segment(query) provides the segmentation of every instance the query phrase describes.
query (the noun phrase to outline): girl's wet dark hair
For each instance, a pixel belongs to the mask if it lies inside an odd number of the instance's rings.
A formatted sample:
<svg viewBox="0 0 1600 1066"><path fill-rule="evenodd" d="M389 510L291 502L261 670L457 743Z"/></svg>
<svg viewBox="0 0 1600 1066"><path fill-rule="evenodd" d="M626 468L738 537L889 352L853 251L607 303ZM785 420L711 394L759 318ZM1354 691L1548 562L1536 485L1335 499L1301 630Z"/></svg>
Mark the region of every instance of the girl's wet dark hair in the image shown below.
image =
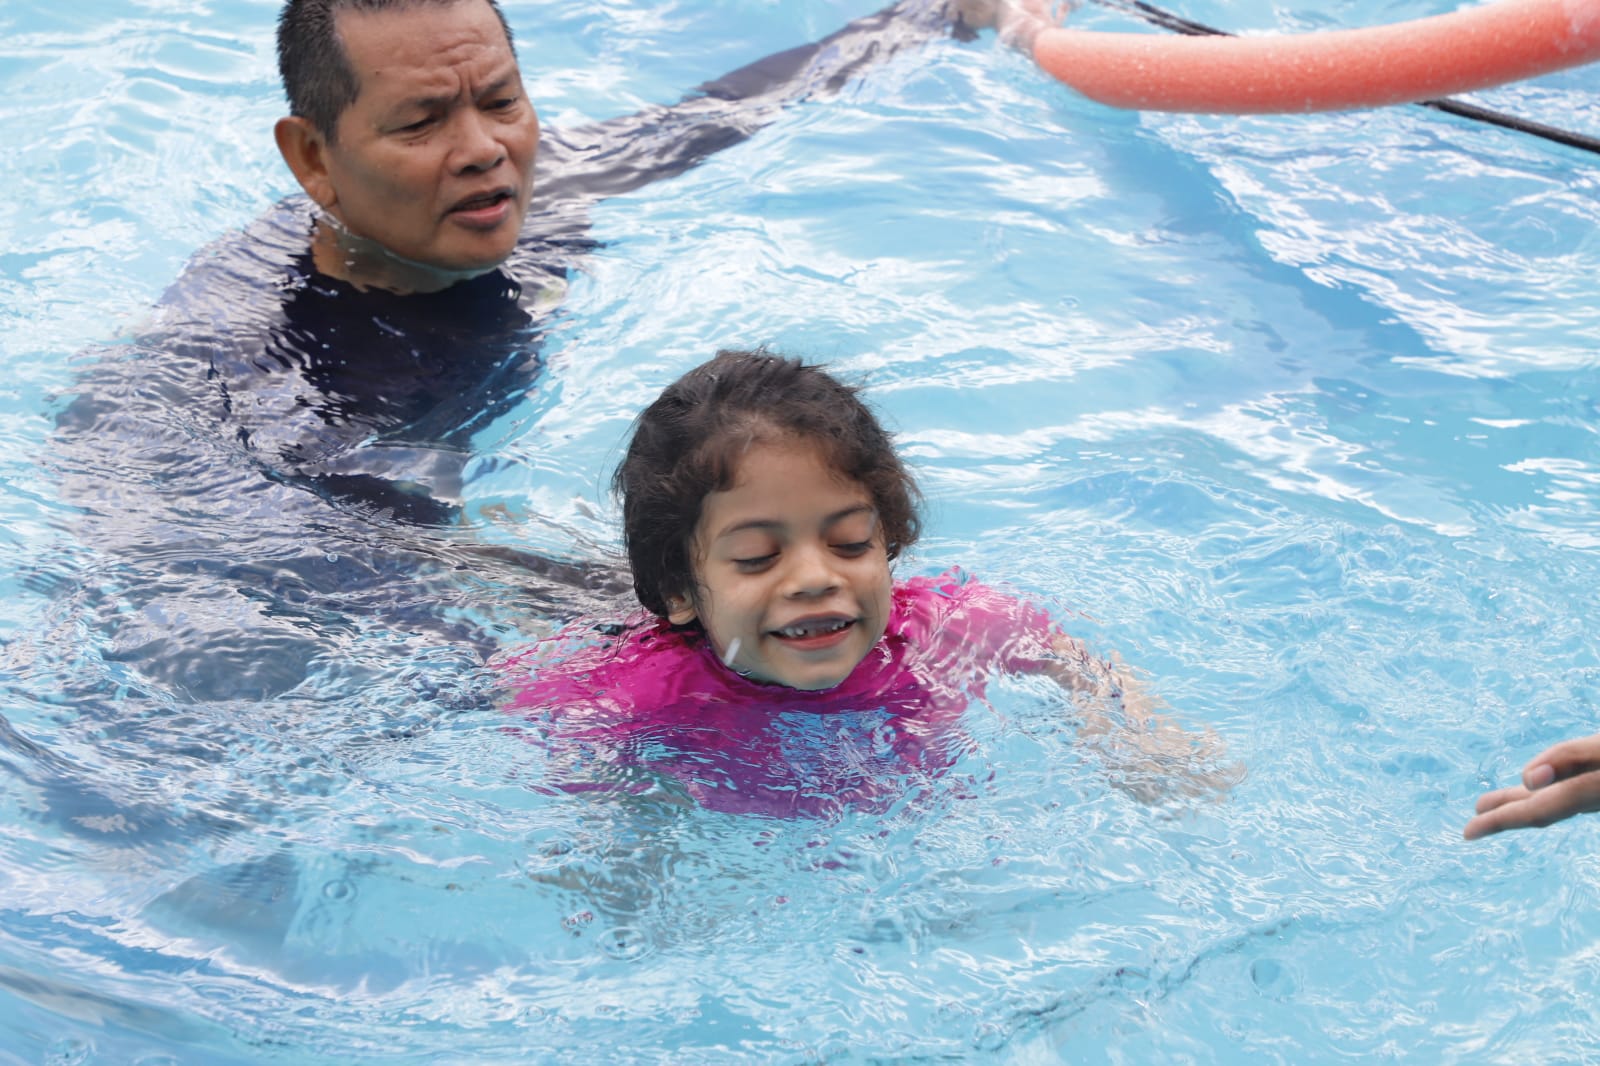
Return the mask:
<svg viewBox="0 0 1600 1066"><path fill-rule="evenodd" d="M612 482L622 500L625 543L640 604L657 616L668 616L670 598L696 594L692 544L706 496L732 488L740 458L752 444L794 440L818 448L825 462L839 475L863 486L876 509L879 526L891 561L915 542L920 530L920 492L895 451L892 440L854 387L843 384L819 366L767 352L725 350L672 383L638 418L624 459Z"/></svg>

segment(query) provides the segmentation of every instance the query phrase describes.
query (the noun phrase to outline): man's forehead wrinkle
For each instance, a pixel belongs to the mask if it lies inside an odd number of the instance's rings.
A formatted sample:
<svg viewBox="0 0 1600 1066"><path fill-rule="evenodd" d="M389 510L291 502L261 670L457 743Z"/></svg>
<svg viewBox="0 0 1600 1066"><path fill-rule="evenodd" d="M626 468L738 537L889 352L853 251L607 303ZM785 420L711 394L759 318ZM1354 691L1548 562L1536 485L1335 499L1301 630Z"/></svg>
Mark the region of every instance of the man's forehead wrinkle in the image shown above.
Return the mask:
<svg viewBox="0 0 1600 1066"><path fill-rule="evenodd" d="M508 57L498 56L485 63L482 56L467 56L457 61L446 60L423 69L384 62L363 74L373 87L393 92L396 102L432 107L450 103L468 95L514 84L518 77L517 66Z"/></svg>
<svg viewBox="0 0 1600 1066"><path fill-rule="evenodd" d="M421 78L406 74L399 74L386 80L380 71L374 78L374 84L400 82L404 90L395 95L403 103L432 107L449 104L471 94L511 84L515 77L510 74L503 76L493 74L483 77L455 68L430 73L429 77Z"/></svg>

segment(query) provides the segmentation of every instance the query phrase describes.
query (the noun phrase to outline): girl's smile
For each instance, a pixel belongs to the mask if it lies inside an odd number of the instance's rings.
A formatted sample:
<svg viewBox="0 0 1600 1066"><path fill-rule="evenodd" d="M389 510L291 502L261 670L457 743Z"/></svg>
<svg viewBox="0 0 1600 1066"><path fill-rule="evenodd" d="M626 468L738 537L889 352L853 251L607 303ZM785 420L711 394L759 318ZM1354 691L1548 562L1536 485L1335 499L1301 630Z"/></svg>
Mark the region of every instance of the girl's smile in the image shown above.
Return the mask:
<svg viewBox="0 0 1600 1066"><path fill-rule="evenodd" d="M812 444L790 437L751 445L738 462L732 488L706 496L691 547L697 588L673 599L670 620L679 625L698 618L718 656L732 668L757 680L808 690L832 688L844 680L882 636L888 621L891 583L888 557L871 500L865 488L835 473Z"/></svg>

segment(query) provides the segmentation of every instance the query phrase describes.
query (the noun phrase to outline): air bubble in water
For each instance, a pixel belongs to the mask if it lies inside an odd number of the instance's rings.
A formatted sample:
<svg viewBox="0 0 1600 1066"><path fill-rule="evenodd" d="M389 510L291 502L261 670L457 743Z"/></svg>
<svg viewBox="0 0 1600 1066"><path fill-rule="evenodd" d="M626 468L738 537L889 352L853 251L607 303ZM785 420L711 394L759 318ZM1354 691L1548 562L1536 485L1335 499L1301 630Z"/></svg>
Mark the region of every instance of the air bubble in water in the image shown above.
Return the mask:
<svg viewBox="0 0 1600 1066"><path fill-rule="evenodd" d="M616 927L606 932L601 939L601 947L610 957L625 961L633 961L644 957L650 953L653 947L649 937L641 931L628 927Z"/></svg>

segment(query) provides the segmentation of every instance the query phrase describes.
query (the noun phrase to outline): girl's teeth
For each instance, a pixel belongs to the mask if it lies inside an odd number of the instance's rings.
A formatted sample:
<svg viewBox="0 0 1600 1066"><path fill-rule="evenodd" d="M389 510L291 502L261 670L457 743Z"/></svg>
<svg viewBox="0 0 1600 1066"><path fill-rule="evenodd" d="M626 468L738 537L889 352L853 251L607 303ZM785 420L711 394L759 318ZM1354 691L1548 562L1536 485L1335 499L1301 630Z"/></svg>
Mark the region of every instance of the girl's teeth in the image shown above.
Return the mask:
<svg viewBox="0 0 1600 1066"><path fill-rule="evenodd" d="M843 621L820 623L812 625L800 625L785 627L777 631L780 636L795 638L837 631L850 623Z"/></svg>

